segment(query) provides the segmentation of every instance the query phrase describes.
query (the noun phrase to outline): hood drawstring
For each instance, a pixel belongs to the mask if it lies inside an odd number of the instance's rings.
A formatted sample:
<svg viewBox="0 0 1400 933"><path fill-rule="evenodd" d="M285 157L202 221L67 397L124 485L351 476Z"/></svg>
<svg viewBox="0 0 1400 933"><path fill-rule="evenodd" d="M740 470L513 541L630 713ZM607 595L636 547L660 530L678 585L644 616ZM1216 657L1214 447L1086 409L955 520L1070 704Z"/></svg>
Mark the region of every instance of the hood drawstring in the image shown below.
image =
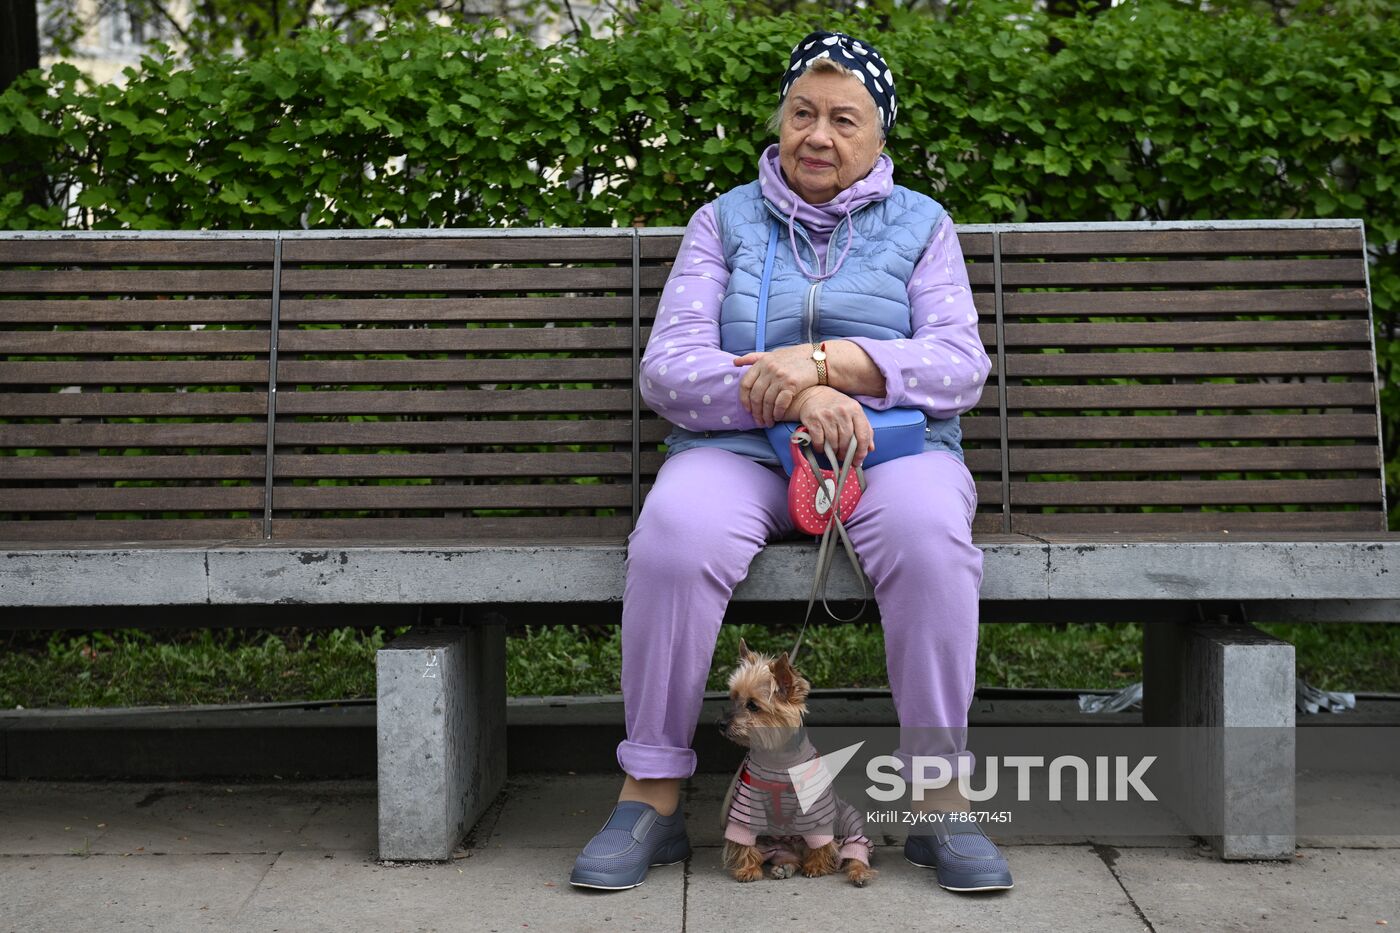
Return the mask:
<svg viewBox="0 0 1400 933"><path fill-rule="evenodd" d="M834 265L825 274L817 274L806 267L800 255L795 234L795 224L799 203L795 198L788 220L788 230L791 247L796 264L805 277L814 282L820 282L830 278L839 271L848 255L854 238L854 230L849 203L852 194L848 194L840 206L843 212L847 233L847 238L843 249ZM827 248L828 257L834 245L833 241L828 241ZM839 221L831 234L834 238L841 225ZM847 191L853 193L854 189L852 188Z"/></svg>

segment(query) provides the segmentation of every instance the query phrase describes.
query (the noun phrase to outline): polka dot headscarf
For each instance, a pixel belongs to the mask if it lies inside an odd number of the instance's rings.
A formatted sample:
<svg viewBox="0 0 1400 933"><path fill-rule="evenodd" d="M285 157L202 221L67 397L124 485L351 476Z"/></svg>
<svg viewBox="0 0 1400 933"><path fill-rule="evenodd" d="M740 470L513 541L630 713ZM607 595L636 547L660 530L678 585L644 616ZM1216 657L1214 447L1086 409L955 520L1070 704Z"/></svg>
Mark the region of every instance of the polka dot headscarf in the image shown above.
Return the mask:
<svg viewBox="0 0 1400 933"><path fill-rule="evenodd" d="M851 70L871 95L876 105L877 113L886 135L893 126L897 112L897 101L892 73L879 53L869 45L844 34L816 31L802 39L792 50L789 65L782 82L780 94L780 103L785 100L794 82L818 59L828 58Z"/></svg>

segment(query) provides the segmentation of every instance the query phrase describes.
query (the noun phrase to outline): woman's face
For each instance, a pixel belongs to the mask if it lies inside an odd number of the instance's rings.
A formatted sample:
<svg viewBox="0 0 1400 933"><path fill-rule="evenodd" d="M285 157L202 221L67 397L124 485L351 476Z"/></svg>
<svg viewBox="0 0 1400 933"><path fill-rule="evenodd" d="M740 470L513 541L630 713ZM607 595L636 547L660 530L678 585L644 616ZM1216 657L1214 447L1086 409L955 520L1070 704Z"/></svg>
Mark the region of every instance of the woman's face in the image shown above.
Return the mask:
<svg viewBox="0 0 1400 933"><path fill-rule="evenodd" d="M784 103L779 142L780 163L789 184L802 199L813 204L825 203L866 175L873 167L885 145L873 98L857 78L849 74L807 71L793 84Z"/></svg>

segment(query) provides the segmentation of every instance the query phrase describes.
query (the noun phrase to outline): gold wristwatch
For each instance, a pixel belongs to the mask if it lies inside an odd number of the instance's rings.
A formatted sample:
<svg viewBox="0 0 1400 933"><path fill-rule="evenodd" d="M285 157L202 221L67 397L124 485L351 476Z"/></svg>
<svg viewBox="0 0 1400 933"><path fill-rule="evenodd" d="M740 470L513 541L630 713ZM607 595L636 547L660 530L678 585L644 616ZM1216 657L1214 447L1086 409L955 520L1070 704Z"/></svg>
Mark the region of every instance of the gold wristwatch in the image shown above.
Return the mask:
<svg viewBox="0 0 1400 933"><path fill-rule="evenodd" d="M818 384L822 386L828 385L828 378L826 362L827 356L824 343L812 343L813 350L811 357L815 364L818 376Z"/></svg>

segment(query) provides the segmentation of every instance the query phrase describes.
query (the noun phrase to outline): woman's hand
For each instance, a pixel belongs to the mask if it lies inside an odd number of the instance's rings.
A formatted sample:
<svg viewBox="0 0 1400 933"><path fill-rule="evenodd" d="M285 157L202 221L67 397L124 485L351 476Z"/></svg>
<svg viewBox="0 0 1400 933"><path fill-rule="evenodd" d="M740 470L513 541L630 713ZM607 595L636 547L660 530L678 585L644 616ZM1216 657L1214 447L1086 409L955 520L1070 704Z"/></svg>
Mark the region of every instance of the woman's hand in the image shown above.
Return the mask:
<svg viewBox="0 0 1400 933"><path fill-rule="evenodd" d="M844 458L852 436L856 437L857 447L853 464L859 466L874 449L873 430L860 403L839 391L826 386L817 386L801 391L792 407L811 436L814 450L824 453L826 445L830 444L839 460Z"/></svg>
<svg viewBox="0 0 1400 933"><path fill-rule="evenodd" d="M793 403L800 391L818 385L816 365L811 358L812 349L810 344L800 344L771 351L749 353L734 360L734 365L751 367L740 382L739 401L761 427L771 427L780 421L796 418Z"/></svg>

